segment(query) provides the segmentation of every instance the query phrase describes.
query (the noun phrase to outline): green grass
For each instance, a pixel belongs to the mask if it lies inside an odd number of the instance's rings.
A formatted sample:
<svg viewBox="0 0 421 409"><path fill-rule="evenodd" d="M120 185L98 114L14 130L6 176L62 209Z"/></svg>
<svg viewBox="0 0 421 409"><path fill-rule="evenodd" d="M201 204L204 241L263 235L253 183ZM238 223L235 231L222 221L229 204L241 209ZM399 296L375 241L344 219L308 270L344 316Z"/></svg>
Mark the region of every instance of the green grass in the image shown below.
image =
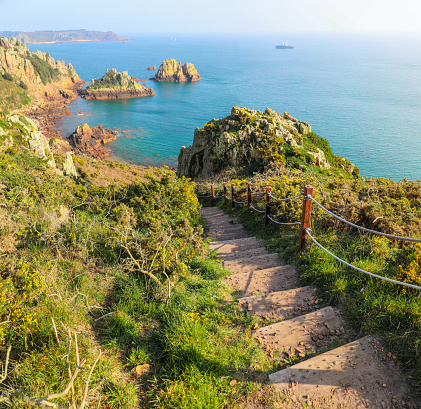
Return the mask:
<svg viewBox="0 0 421 409"><path fill-rule="evenodd" d="M215 203L229 213L238 216L248 233L264 239L271 250L278 252L285 261L295 265L299 274L300 285L315 285L319 296L328 305L340 305L344 307L346 320L358 334L376 334L380 336L387 350L391 351L410 379L415 394L421 394L421 293L416 290L408 290L404 287L373 278L341 264L328 255L309 240L303 252L298 250L299 227L281 227L271 223L265 228L263 216L254 212L250 213L243 207L237 207L233 210L230 202L224 203L222 199ZM397 279L400 264L405 271L417 252L417 247L410 244L402 246L383 238L360 235L351 229L345 229L341 226L332 226L330 221L319 212L317 218L313 216L312 235L323 245L339 257L361 268L380 275ZM201 199L205 205L216 205L213 201L206 199Z"/></svg>

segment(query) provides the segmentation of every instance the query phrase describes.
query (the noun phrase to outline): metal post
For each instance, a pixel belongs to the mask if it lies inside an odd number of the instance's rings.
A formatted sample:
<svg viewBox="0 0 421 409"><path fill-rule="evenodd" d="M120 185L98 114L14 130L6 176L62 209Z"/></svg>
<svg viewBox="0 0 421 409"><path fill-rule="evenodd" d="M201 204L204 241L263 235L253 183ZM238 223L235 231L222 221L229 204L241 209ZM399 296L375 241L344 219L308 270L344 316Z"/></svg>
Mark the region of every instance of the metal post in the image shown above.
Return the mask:
<svg viewBox="0 0 421 409"><path fill-rule="evenodd" d="M272 188L270 187L266 187L265 210L265 216L264 225L267 226L269 222L269 220L268 216L270 216L270 212L271 208L270 209L269 204L270 196Z"/></svg>
<svg viewBox="0 0 421 409"><path fill-rule="evenodd" d="M251 209L250 207L252 199L251 182L248 182L247 187L247 207L250 212Z"/></svg>
<svg viewBox="0 0 421 409"><path fill-rule="evenodd" d="M235 207L234 198L234 183L231 183L231 207L233 208Z"/></svg>
<svg viewBox="0 0 421 409"><path fill-rule="evenodd" d="M227 193L226 182L224 182L223 185L223 191L224 197L224 201L225 201L229 200L227 198Z"/></svg>
<svg viewBox="0 0 421 409"><path fill-rule="evenodd" d="M308 198L313 195L313 186L307 185L304 189L304 195L302 212L302 216L300 229L299 248L301 251L305 244L306 238L308 237L304 229L310 228L311 216L311 212L312 200Z"/></svg>
<svg viewBox="0 0 421 409"><path fill-rule="evenodd" d="M212 182L211 187L211 194L213 199L215 199L215 194L214 185Z"/></svg>

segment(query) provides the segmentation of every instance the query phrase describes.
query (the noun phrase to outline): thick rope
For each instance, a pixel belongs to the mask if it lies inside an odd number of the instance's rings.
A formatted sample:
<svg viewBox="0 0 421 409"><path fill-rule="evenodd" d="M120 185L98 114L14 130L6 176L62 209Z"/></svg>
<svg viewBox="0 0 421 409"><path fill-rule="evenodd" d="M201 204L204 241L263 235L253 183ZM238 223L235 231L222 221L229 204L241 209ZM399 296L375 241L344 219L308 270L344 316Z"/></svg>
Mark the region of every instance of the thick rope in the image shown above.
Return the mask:
<svg viewBox="0 0 421 409"><path fill-rule="evenodd" d="M310 195L306 197L307 200L311 200L315 203L322 209L329 214L335 218L351 226L356 228L370 233L387 237L393 239L403 240L421 243L421 239L417 239L413 238L397 236L380 232L359 226L344 219L339 216L336 215L328 210L324 207L317 201L311 196Z"/></svg>
<svg viewBox="0 0 421 409"><path fill-rule="evenodd" d="M275 220L268 215L267 217L273 222L280 225L299 225L302 223L300 222L295 222L285 223L279 222Z"/></svg>
<svg viewBox="0 0 421 409"><path fill-rule="evenodd" d="M250 206L253 210L254 210L260 213L264 213L266 212L255 208L251 203Z"/></svg>
<svg viewBox="0 0 421 409"><path fill-rule="evenodd" d="M237 201L234 199L233 198L234 203L239 204L246 204L249 202L245 201Z"/></svg>
<svg viewBox="0 0 421 409"><path fill-rule="evenodd" d="M328 254L340 262L354 269L370 276L384 280L392 283L401 285L416 289L421 290L421 287L411 284L398 281L381 276L380 276L357 267L339 258L329 251L314 239L309 232L309 229L305 229L305 231L312 241L320 248Z"/></svg>
<svg viewBox="0 0 421 409"><path fill-rule="evenodd" d="M303 195L304 193L302 192L294 196L285 198L277 198L271 195L273 194L269 193L269 196L273 199L277 201L285 201L293 199Z"/></svg>

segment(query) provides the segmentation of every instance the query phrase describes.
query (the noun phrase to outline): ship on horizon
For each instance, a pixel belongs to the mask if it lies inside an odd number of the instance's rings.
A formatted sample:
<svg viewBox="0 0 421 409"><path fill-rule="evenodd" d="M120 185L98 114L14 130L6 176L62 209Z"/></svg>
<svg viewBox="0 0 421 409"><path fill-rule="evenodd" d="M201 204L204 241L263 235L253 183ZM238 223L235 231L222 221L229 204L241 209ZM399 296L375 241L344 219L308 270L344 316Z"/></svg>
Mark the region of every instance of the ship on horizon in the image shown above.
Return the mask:
<svg viewBox="0 0 421 409"><path fill-rule="evenodd" d="M276 45L276 49L294 49L295 47L295 45L290 45L284 42L285 43L279 44Z"/></svg>

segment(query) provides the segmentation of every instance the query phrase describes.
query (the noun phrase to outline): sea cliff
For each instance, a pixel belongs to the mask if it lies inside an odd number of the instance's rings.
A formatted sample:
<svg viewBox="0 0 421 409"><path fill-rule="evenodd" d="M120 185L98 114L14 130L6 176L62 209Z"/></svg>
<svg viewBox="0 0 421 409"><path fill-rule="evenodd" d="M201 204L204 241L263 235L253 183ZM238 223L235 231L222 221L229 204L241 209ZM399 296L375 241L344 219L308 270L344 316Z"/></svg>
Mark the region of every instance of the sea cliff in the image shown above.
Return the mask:
<svg viewBox="0 0 421 409"><path fill-rule="evenodd" d="M185 63L184 65L174 59L168 59L163 61L154 77L150 79L157 82L187 82L198 81L202 78L198 73L194 65L190 63Z"/></svg>
<svg viewBox="0 0 421 409"><path fill-rule="evenodd" d="M105 75L99 79L92 79L90 83L86 89L80 92L81 97L87 99L115 99L136 98L141 97L154 96L155 94L152 88L147 88L137 83L135 79L128 75L127 70L120 73L114 68L110 70L107 69Z"/></svg>
<svg viewBox="0 0 421 409"><path fill-rule="evenodd" d="M254 166L262 170L279 164L304 169L310 166L315 166L321 169L329 170L333 162L339 162L342 168L349 172L357 172L353 165L345 159L340 159L331 153L330 147L322 143L316 144L312 143L323 139L312 133L310 124L298 120L287 113L282 115L269 108L264 112L245 108L233 107L230 115L222 119L212 119L201 129L195 129L193 143L190 147L182 147L178 159L178 175L193 178L202 178L218 172L224 168L231 166L236 167L245 165Z"/></svg>

